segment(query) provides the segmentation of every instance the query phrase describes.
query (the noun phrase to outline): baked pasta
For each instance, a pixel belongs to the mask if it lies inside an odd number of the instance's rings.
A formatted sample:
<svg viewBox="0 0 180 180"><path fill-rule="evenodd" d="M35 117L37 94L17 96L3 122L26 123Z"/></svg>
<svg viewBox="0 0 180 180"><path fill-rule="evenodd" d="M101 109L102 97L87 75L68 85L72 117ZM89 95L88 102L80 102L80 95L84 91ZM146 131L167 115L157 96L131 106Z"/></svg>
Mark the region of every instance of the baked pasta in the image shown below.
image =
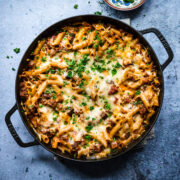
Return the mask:
<svg viewBox="0 0 180 180"><path fill-rule="evenodd" d="M138 39L131 34L115 27L109 24L80 22L72 25L63 27L55 34L39 41L36 48L32 53L32 58L28 59L28 66L20 75L20 90L21 104L28 121L38 136L40 140L45 143L50 144L52 148L58 149L63 153L68 153L75 158L99 159L107 156L112 153L122 151L137 139L142 136L149 124L151 116L155 113L156 109L159 105L160 84L155 66L150 56L148 49L141 44Z"/></svg>

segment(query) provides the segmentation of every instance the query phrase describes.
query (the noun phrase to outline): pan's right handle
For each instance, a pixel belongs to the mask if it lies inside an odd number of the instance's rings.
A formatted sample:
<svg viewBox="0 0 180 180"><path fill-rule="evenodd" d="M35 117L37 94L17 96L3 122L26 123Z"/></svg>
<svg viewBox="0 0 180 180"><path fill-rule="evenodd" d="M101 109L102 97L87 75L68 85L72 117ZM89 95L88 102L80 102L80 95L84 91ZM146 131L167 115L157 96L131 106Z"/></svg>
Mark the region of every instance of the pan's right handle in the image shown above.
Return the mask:
<svg viewBox="0 0 180 180"><path fill-rule="evenodd" d="M14 139L17 143L19 146L24 147L28 147L36 145L39 145L39 143L35 140L32 142L25 143L21 140L14 127L12 124L11 119L10 119L12 115L18 108L17 109L17 104L15 104L9 111L6 115L5 118L6 123L9 130Z"/></svg>
<svg viewBox="0 0 180 180"><path fill-rule="evenodd" d="M143 34L150 33L154 33L159 39L163 45L166 50L167 54L168 54L168 58L161 66L162 70L164 70L170 63L173 59L174 55L173 56L173 52L170 46L167 41L159 30L155 28L151 28L143 30L142 30L139 32Z"/></svg>

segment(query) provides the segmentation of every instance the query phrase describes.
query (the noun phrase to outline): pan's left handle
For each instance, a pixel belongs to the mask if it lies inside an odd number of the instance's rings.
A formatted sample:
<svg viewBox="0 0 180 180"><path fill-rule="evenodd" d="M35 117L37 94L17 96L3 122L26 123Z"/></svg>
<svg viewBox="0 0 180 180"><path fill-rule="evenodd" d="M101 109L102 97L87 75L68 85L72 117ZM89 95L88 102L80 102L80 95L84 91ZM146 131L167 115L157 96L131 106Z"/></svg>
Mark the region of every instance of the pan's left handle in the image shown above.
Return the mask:
<svg viewBox="0 0 180 180"><path fill-rule="evenodd" d="M17 104L15 104L9 111L6 115L5 118L6 123L9 130L14 139L17 143L19 146L24 147L28 147L36 145L39 145L39 143L35 140L32 142L25 143L21 140L14 127L12 124L11 119L10 119L12 115L18 108L17 109Z"/></svg>

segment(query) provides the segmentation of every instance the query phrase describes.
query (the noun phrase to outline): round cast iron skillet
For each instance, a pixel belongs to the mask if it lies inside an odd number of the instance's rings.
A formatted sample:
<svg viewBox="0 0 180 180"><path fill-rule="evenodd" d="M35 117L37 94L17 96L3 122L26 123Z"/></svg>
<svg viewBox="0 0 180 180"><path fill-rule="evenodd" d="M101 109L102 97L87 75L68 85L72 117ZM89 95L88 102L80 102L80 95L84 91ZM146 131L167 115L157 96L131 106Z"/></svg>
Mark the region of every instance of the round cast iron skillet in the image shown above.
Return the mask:
<svg viewBox="0 0 180 180"><path fill-rule="evenodd" d="M121 155L127 152L133 148L143 140L148 134L154 125L158 117L163 102L164 90L164 84L163 71L169 64L173 58L173 53L169 45L166 40L161 33L157 29L153 28L148 29L140 31L138 31L126 24L116 19L104 16L90 15L83 15L79 16L76 16L65 19L56 23L48 28L39 35L36 38L30 45L23 57L20 63L17 73L16 78L15 89L16 103L9 111L6 115L5 120L9 130L14 139L20 147L28 147L36 145L40 145L44 147L44 148L60 158L63 158L81 162L94 162L107 160ZM66 25L70 25L75 22L79 22L81 21L94 22L98 22L100 21L105 23L109 23L116 26L116 27L121 28L128 32L133 34L135 38L139 38L140 42L145 46L148 47L152 58L157 68L158 74L160 81L161 85L160 90L161 88L159 99L160 104L150 122L150 126L147 129L143 136L131 144L128 148L121 152L117 152L106 157L98 160L94 159L90 160L84 159L76 159L67 154L62 154L59 150L50 148L50 145L40 141L35 133L28 123L20 105L20 101L19 90L20 90L19 83L20 80L19 77L27 63L26 59L30 57L31 52L34 50L37 45L38 40L50 36L62 27ZM168 55L168 59L161 65L154 51L151 46L142 35L148 33L154 33L158 37L160 41L163 45ZM12 124L10 117L17 109L20 114L21 118L29 133L33 136L34 140L33 142L24 143L16 132L15 128Z"/></svg>

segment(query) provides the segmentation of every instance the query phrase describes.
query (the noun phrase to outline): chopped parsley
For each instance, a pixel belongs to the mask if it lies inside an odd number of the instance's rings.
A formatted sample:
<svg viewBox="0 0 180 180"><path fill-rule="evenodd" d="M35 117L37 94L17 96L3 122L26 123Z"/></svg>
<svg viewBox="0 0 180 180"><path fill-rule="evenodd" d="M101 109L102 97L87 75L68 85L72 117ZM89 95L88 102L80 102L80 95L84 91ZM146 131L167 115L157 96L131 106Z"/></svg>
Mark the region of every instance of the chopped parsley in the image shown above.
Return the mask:
<svg viewBox="0 0 180 180"><path fill-rule="evenodd" d="M41 60L43 63L46 62L46 57L44 55L41 59Z"/></svg>
<svg viewBox="0 0 180 180"><path fill-rule="evenodd" d="M93 13L96 15L102 15L102 13L98 11Z"/></svg>
<svg viewBox="0 0 180 180"><path fill-rule="evenodd" d="M139 91L138 89L135 94L136 95L140 95L141 93L140 89Z"/></svg>
<svg viewBox="0 0 180 180"><path fill-rule="evenodd" d="M75 4L74 7L74 9L78 9L78 4Z"/></svg>
<svg viewBox="0 0 180 180"><path fill-rule="evenodd" d="M38 106L41 108L44 106L41 104Z"/></svg>
<svg viewBox="0 0 180 180"><path fill-rule="evenodd" d="M116 75L117 71L118 70L114 69L111 71L112 75L112 76Z"/></svg>
<svg viewBox="0 0 180 180"><path fill-rule="evenodd" d="M141 104L141 101L137 100L138 101L134 102L134 106L135 105Z"/></svg>
<svg viewBox="0 0 180 180"><path fill-rule="evenodd" d="M113 53L113 49L109 48L106 52L108 54L112 54Z"/></svg>
<svg viewBox="0 0 180 180"><path fill-rule="evenodd" d="M122 67L120 63L117 62L114 67L117 68L118 68Z"/></svg>
<svg viewBox="0 0 180 180"><path fill-rule="evenodd" d="M58 117L59 116L54 116L53 119L53 121L56 121Z"/></svg>
<svg viewBox="0 0 180 180"><path fill-rule="evenodd" d="M108 102L107 104L105 104L104 108L108 110L111 110L111 106Z"/></svg>
<svg viewBox="0 0 180 180"><path fill-rule="evenodd" d="M92 130L93 126L89 124L90 125L86 126L86 131L89 132Z"/></svg>
<svg viewBox="0 0 180 180"><path fill-rule="evenodd" d="M16 54L18 54L20 52L20 48L17 48L13 49Z"/></svg>
<svg viewBox="0 0 180 180"><path fill-rule="evenodd" d="M126 3L133 3L135 1L133 0L122 0Z"/></svg>
<svg viewBox="0 0 180 180"><path fill-rule="evenodd" d="M8 59L11 57L7 56L5 57Z"/></svg>
<svg viewBox="0 0 180 180"><path fill-rule="evenodd" d="M64 86L68 85L68 82L64 81L63 82Z"/></svg>
<svg viewBox="0 0 180 180"><path fill-rule="evenodd" d="M57 97L54 93L52 97L54 98L52 99L54 99L58 98Z"/></svg>
<svg viewBox="0 0 180 180"><path fill-rule="evenodd" d="M92 137L91 135L85 135L84 138L88 141L90 141Z"/></svg>
<svg viewBox="0 0 180 180"><path fill-rule="evenodd" d="M12 71L15 71L16 69L12 67Z"/></svg>
<svg viewBox="0 0 180 180"><path fill-rule="evenodd" d="M82 102L82 105L85 106L88 104L86 102Z"/></svg>
<svg viewBox="0 0 180 180"><path fill-rule="evenodd" d="M89 110L90 109L91 112L94 108L93 106L90 106Z"/></svg>
<svg viewBox="0 0 180 180"><path fill-rule="evenodd" d="M79 85L79 86L81 89L84 85L85 80L82 80L80 84Z"/></svg>
<svg viewBox="0 0 180 180"><path fill-rule="evenodd" d="M77 54L77 51L75 51L74 54L75 58Z"/></svg>
<svg viewBox="0 0 180 180"><path fill-rule="evenodd" d="M46 94L50 94L52 92L50 90L46 89L45 92Z"/></svg>
<svg viewBox="0 0 180 180"><path fill-rule="evenodd" d="M68 78L72 78L73 76L73 75L72 71L68 71L68 76L67 74Z"/></svg>

